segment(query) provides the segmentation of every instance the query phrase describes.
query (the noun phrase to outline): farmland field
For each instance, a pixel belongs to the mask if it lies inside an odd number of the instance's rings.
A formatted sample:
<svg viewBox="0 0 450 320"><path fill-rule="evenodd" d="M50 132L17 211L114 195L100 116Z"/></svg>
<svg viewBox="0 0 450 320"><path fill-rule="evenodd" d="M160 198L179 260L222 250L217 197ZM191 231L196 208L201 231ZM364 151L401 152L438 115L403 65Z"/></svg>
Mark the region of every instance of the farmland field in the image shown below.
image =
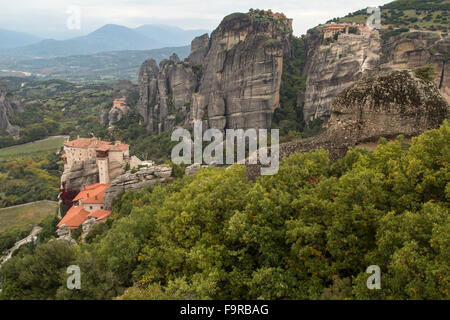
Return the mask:
<svg viewBox="0 0 450 320"><path fill-rule="evenodd" d="M26 226L30 224L36 224L42 221L46 216L55 214L58 206L58 202L46 201L41 201L12 207L2 208L0 210L0 233L5 229L13 227L21 227Z"/></svg>
<svg viewBox="0 0 450 320"><path fill-rule="evenodd" d="M67 136L54 136L49 138L20 145L0 149L0 161L11 160L18 158L18 157L23 158L40 154L44 152L52 151L56 151L67 140Z"/></svg>

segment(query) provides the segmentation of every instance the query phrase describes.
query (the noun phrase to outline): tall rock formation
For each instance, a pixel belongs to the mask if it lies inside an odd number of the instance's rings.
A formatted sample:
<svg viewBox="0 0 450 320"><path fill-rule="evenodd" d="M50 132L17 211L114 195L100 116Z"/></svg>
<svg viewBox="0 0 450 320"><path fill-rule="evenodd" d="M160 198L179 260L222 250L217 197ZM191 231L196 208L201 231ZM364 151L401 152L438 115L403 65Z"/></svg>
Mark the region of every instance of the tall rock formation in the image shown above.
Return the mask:
<svg viewBox="0 0 450 320"><path fill-rule="evenodd" d="M150 59L144 62L140 69L139 82L139 88L140 96L138 104L138 111L144 118L149 133L160 133L163 131L171 130L175 124L184 124L192 102L192 94L197 86L198 80L191 65L180 61L177 55L173 54L169 59L165 59L160 62L159 69L154 59Z"/></svg>
<svg viewBox="0 0 450 320"><path fill-rule="evenodd" d="M162 61L158 69L153 59L145 61L140 70L139 81L140 97L138 108L145 121L149 132L160 132L172 129L174 125L188 125L197 120L204 120L204 127L214 127L222 130L228 128L270 128L272 113L278 107L283 57L290 55L290 36L292 32L291 20L281 14L259 11L253 11L247 14L237 13L225 17L217 29L212 32L210 40L206 34L193 40L190 55L184 62L179 62L177 57Z"/></svg>
<svg viewBox="0 0 450 320"><path fill-rule="evenodd" d="M439 34L425 31L409 32L391 36L386 31L370 30L364 26L355 34L347 34L343 32L327 39L328 28L334 28L326 25L317 27L311 30L306 37L308 49L308 60L304 71L307 81L305 93L299 96L299 105L303 104L304 120L310 120L324 116L328 117L331 103L334 97L364 76L380 70L411 70L417 67L429 64L433 65L436 73L434 82L444 97L449 101L450 93L450 72L449 68L450 37L441 38Z"/></svg>
<svg viewBox="0 0 450 320"><path fill-rule="evenodd" d="M194 65L203 65L205 61L204 61L207 54L208 54L210 42L209 35L205 34L203 35L195 38L191 43L191 52L187 60L189 64Z"/></svg>
<svg viewBox="0 0 450 320"><path fill-rule="evenodd" d="M0 129L8 133L14 135L18 135L19 130L10 124L9 119L14 113L23 112L24 108L21 100L15 97L10 93L9 94L8 88L6 84L0 82Z"/></svg>

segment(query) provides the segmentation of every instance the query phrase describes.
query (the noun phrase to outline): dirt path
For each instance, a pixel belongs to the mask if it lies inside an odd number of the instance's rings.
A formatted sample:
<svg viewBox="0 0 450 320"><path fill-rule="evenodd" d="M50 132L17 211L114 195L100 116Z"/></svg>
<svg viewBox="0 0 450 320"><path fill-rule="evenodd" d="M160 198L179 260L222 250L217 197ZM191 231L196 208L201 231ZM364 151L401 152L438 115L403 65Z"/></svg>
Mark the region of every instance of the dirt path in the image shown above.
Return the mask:
<svg viewBox="0 0 450 320"><path fill-rule="evenodd" d="M29 235L23 239L16 242L14 246L8 250L6 254L0 258L0 265L10 259L14 251L15 251L21 246L36 240L37 236L41 231L43 227L37 226L35 226Z"/></svg>

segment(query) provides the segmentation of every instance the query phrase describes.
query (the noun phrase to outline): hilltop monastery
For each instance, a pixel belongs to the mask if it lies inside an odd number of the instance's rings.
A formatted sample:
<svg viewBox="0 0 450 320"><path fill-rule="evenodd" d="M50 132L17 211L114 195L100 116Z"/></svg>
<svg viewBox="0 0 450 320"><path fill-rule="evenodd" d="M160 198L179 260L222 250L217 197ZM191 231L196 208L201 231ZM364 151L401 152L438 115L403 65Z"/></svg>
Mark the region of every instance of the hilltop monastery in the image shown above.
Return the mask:
<svg viewBox="0 0 450 320"><path fill-rule="evenodd" d="M103 222L112 212L106 208L103 200L105 191L109 187L112 180L124 172L127 165L132 169L141 165L152 165L152 162L144 162L133 156L129 157L129 145L116 141L113 143L102 140L98 138L79 138L69 141L64 144L64 153L61 157L64 162L64 172L70 172L73 167L81 164L87 161L96 162L98 169L98 181L94 184L83 186L76 196L71 200L72 205L65 215L58 224L59 229L64 226L72 230L76 229L86 221L90 219L95 219L95 222Z"/></svg>

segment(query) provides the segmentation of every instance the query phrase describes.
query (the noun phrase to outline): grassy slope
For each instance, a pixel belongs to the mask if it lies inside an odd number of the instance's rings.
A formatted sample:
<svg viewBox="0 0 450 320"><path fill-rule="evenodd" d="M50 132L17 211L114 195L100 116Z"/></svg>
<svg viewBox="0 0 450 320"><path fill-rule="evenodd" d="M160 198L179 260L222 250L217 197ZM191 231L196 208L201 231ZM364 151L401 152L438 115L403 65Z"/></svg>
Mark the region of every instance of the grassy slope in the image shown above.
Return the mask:
<svg viewBox="0 0 450 320"><path fill-rule="evenodd" d="M50 137L50 138L28 143L21 145L0 149L0 161L11 160L18 158L23 158L29 156L33 156L40 153L54 150L56 152L57 149L63 145L67 138L60 136L55 137Z"/></svg>
<svg viewBox="0 0 450 320"><path fill-rule="evenodd" d="M21 227L26 226L30 224L36 224L42 221L42 219L51 214L51 215L55 214L58 206L59 205L55 202L42 201L34 203L0 209L0 232L8 228L13 227Z"/></svg>
<svg viewBox="0 0 450 320"><path fill-rule="evenodd" d="M447 32L450 27L449 16L450 0L397 0L381 7L381 24L386 27L390 26L395 27L437 31ZM365 23L368 16L365 8L341 18L334 19L333 21L342 22L348 22Z"/></svg>

